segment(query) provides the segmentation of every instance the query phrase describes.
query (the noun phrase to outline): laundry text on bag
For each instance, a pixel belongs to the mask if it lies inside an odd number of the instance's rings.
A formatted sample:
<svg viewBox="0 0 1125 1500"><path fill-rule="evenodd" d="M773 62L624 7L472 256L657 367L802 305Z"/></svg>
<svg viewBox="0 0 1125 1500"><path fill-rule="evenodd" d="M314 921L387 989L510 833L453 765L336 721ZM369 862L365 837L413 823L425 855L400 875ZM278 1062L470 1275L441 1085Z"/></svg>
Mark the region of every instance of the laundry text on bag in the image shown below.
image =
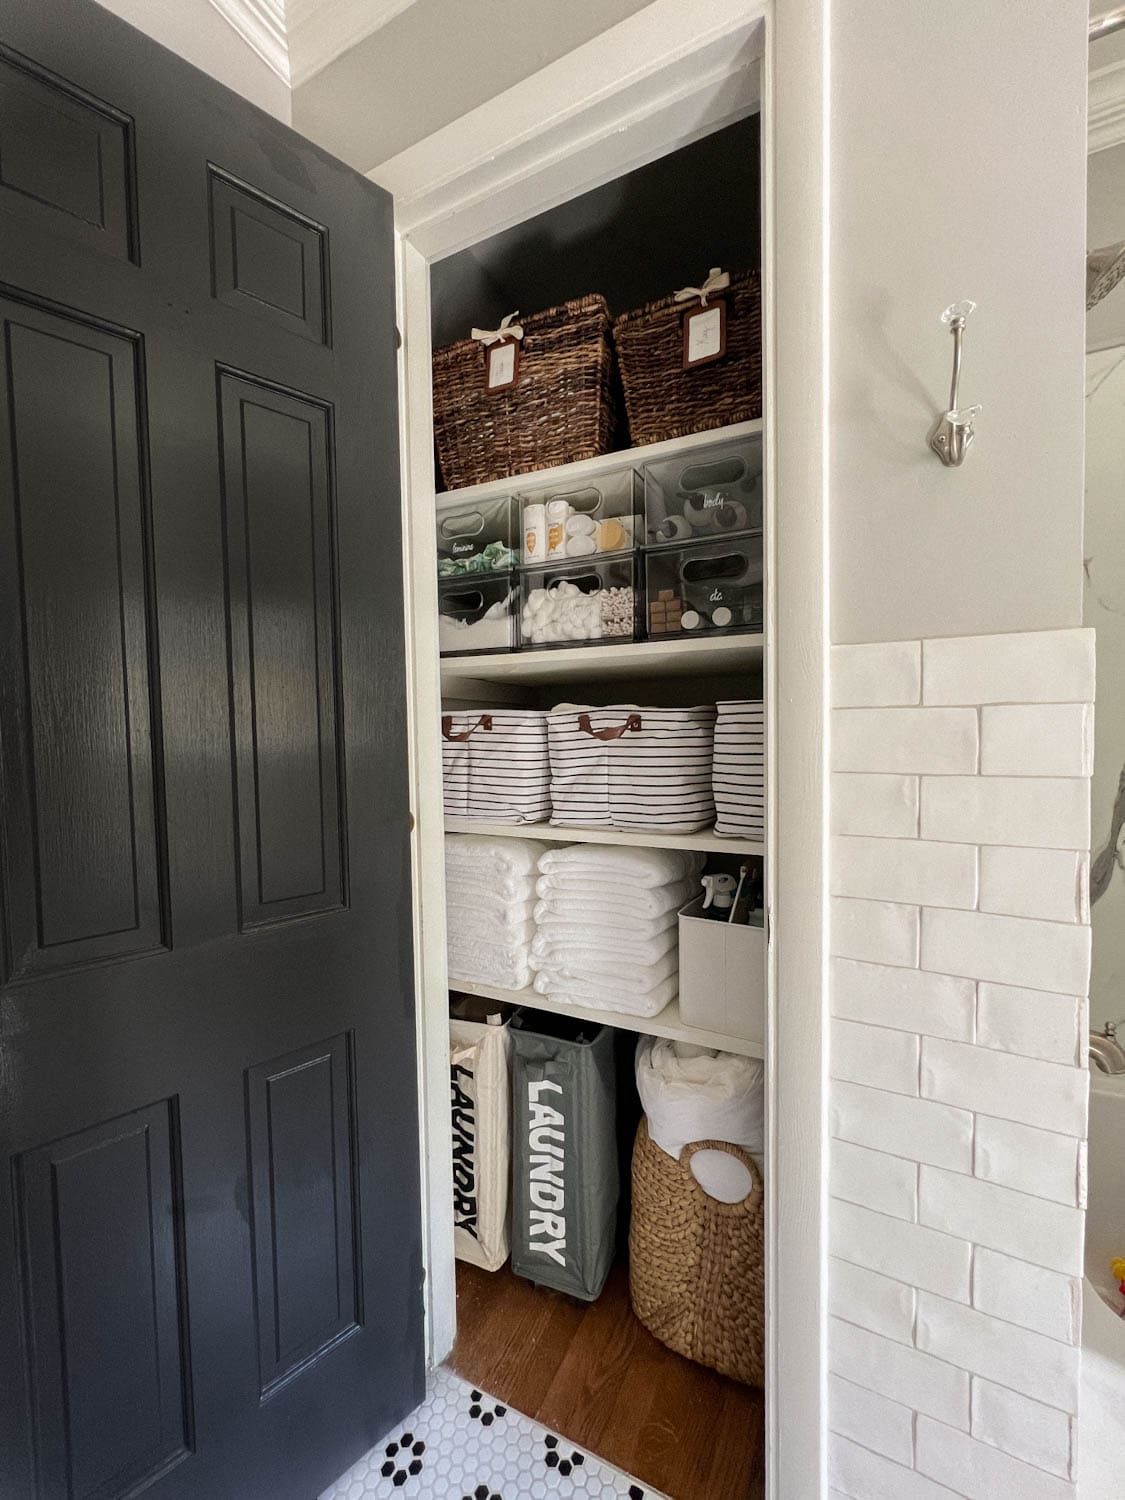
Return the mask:
<svg viewBox="0 0 1125 1500"><path fill-rule="evenodd" d="M455 1226L465 1230L479 1241L476 1172L476 1101L461 1085L459 1077L464 1079L470 1088L475 1078L471 1070L455 1063L451 1068L454 1200Z"/></svg>
<svg viewBox="0 0 1125 1500"><path fill-rule="evenodd" d="M529 1194L531 1202L529 1230L531 1250L546 1254L564 1268L566 1243L565 1194L563 1170L565 1158L565 1123L563 1115L549 1104L539 1102L539 1095L545 1092L562 1094L562 1085L548 1080L536 1080L528 1082L530 1170Z"/></svg>

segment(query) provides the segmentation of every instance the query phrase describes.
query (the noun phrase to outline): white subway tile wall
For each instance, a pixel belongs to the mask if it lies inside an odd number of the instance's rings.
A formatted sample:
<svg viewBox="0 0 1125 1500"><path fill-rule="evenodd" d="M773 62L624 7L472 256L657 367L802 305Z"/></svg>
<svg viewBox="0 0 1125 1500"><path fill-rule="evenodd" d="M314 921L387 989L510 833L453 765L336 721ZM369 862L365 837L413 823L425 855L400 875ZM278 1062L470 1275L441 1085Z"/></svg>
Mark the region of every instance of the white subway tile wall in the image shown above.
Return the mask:
<svg viewBox="0 0 1125 1500"><path fill-rule="evenodd" d="M831 1087L829 1484L848 1500L1073 1500L1085 1188L1087 994L1090 956L1088 883L1094 658L1092 631L1071 630L834 648L832 656Z"/></svg>

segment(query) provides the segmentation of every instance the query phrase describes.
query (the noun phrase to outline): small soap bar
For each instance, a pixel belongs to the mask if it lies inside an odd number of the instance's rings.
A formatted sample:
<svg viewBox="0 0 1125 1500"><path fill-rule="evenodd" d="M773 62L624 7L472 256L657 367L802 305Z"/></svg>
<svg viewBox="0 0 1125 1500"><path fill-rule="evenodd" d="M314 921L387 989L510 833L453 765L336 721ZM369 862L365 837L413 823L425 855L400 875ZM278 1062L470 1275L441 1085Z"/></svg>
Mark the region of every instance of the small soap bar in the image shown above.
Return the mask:
<svg viewBox="0 0 1125 1500"><path fill-rule="evenodd" d="M602 552L617 551L621 550L628 545L628 536L621 522L615 518L610 518L597 523L597 549Z"/></svg>

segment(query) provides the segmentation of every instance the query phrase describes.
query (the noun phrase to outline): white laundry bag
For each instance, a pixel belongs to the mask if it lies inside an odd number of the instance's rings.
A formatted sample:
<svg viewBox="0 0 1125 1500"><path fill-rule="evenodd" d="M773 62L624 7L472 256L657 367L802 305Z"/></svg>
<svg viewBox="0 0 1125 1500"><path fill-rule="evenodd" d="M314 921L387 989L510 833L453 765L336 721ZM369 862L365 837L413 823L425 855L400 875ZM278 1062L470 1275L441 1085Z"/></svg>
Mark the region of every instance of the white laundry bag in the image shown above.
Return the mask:
<svg viewBox="0 0 1125 1500"><path fill-rule="evenodd" d="M444 713L441 720L444 809L446 817L462 817L487 822L520 824L546 821L550 813L550 772L548 756L546 714L540 710L492 709L480 711Z"/></svg>
<svg viewBox="0 0 1125 1500"><path fill-rule="evenodd" d="M712 772L715 708L709 705L686 708L653 708L627 704L598 708L560 703L547 717L551 776L552 824L569 826L694 832L711 825L714 819Z"/></svg>
<svg viewBox="0 0 1125 1500"><path fill-rule="evenodd" d="M635 1068L638 1092L648 1123L649 1140L677 1161L685 1146L700 1141L721 1141L744 1148L762 1171L764 1160L764 1062L755 1059L662 1038L641 1037L638 1043ZM692 1170L706 1192L723 1201L738 1201L749 1190L741 1180L745 1170L733 1157L721 1152L701 1152L692 1157Z"/></svg>
<svg viewBox="0 0 1125 1500"><path fill-rule="evenodd" d="M450 1074L454 1201L454 1243L456 1256L492 1272L501 1269L508 1257L510 1245L509 1187L511 1148L510 1115L510 1039L507 1021L496 1007L465 997L455 1000L450 1021Z"/></svg>

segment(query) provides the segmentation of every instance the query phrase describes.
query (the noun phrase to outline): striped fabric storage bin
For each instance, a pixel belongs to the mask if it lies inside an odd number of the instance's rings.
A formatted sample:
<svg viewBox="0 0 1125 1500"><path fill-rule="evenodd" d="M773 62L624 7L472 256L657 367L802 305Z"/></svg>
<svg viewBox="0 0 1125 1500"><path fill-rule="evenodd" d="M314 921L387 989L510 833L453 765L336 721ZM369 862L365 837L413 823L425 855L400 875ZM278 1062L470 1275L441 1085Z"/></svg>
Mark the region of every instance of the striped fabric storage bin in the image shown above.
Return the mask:
<svg viewBox="0 0 1125 1500"><path fill-rule="evenodd" d="M486 822L520 824L546 821L551 811L546 713L537 710L493 709L483 712L474 711L449 713L442 715L442 744L444 815Z"/></svg>
<svg viewBox="0 0 1125 1500"><path fill-rule="evenodd" d="M765 725L764 704L761 700L719 701L714 739L713 787L716 812L715 832L723 836L765 839Z"/></svg>
<svg viewBox="0 0 1125 1500"><path fill-rule="evenodd" d="M555 707L548 717L551 777L552 823L561 826L694 832L713 823L712 762L716 710L710 706L686 708L649 708L626 704L597 708L565 704Z"/></svg>

